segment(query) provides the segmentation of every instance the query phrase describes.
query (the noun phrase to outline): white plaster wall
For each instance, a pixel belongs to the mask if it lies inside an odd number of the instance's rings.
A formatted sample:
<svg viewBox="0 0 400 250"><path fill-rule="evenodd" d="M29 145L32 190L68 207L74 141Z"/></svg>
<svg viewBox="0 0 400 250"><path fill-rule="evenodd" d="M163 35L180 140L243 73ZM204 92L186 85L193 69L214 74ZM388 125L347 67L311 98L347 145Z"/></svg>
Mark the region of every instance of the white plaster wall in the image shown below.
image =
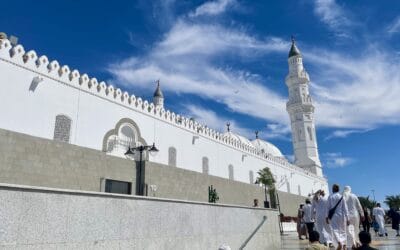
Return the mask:
<svg viewBox="0 0 400 250"><path fill-rule="evenodd" d="M322 187L327 191L327 184L326 179L318 177L286 162L267 158L251 150L244 150L223 141L219 135L219 139L207 134L203 126L203 132L197 132L196 127L189 125L181 124L172 119L172 114L168 116L159 112L149 111L138 101L138 97L134 97L132 103L128 103L127 99L121 102L121 91L113 89L105 85L100 85L97 81L77 72L71 74L68 68L63 67L61 72L57 62L45 63L43 57L38 58L33 52L26 53L20 44L12 49L10 57L10 47L7 40L0 40L0 84L2 91L0 91L0 128L45 138L52 139L54 131L55 117L59 114L67 115L72 119L71 138L70 143L85 147L102 150L103 138L108 131L114 128L118 121L124 118L131 118L138 126L142 137L149 144L154 142L160 151L155 157L151 155L149 160L168 165L168 148L172 146L177 149L177 167L202 172L202 157L206 156L209 160L209 174L222 177L228 178L228 167L231 163L234 167L234 179L240 181L249 183L249 170L253 171L255 180L258 170L268 166L276 176L278 189L282 191L288 191L286 182L290 183L290 193L298 194L297 186L301 185L301 195L305 195ZM34 91L30 90L32 79L39 76L43 78ZM193 145L193 136L199 137ZM215 130L209 133L219 134ZM23 62L24 55L28 58Z"/></svg>
<svg viewBox="0 0 400 250"><path fill-rule="evenodd" d="M200 249L216 249L224 243L234 249L238 249L261 223L265 215L267 218L245 249L279 249L281 244L278 223L278 212L274 210L183 201L89 192L82 192L63 190L34 188L30 187L0 184L0 249L7 249L166 249Z"/></svg>

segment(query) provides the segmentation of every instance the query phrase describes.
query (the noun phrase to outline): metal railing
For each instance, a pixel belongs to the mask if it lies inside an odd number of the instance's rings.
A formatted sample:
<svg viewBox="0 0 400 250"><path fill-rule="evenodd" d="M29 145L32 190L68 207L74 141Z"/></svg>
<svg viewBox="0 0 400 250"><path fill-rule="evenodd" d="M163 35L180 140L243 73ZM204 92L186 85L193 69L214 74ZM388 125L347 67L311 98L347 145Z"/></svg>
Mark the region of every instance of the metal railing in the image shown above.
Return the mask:
<svg viewBox="0 0 400 250"><path fill-rule="evenodd" d="M257 232L265 222L267 220L267 216L263 216L263 220L260 223L252 233L240 247L239 250L243 250L251 239L252 239Z"/></svg>

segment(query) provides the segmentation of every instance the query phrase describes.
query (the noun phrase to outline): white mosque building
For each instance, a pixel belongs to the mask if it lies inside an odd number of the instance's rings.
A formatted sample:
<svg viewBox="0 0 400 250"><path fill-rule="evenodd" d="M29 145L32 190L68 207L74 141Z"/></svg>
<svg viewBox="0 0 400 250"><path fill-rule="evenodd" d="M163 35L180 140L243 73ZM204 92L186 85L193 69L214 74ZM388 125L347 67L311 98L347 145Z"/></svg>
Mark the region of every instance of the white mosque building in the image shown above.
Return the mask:
<svg viewBox="0 0 400 250"><path fill-rule="evenodd" d="M7 130L41 138L60 141L78 146L97 150L118 157L126 157L124 154L129 146L148 145L155 144L159 150L157 155L147 154L146 159L152 162L234 180L254 184L258 170L269 167L277 182L276 186L281 191L303 196L307 195L318 189L327 189L327 180L323 175L318 153L314 119L314 108L308 87L310 80L303 66L301 54L293 41L289 54L289 73L285 80L289 90L289 99L287 103L287 110L290 116L295 160L293 164L284 157L279 149L270 142L257 138L252 141L230 130L226 132L216 131L187 117L182 116L164 107L164 96L158 83L153 100L146 100L82 73L65 65L60 65L58 61L51 61L44 55L38 55L32 50L26 51L21 44L12 43L3 34L0 38L0 104L1 110L0 129Z"/></svg>

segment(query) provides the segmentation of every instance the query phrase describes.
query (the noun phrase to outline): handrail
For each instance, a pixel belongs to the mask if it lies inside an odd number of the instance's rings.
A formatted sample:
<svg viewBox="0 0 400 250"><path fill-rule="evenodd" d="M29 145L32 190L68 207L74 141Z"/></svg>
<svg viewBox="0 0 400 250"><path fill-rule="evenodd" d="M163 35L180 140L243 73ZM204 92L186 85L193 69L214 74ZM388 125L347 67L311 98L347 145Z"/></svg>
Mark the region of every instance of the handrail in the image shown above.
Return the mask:
<svg viewBox="0 0 400 250"><path fill-rule="evenodd" d="M265 222L267 219L267 215L266 217L264 214L263 219L261 222L252 233L240 247L239 250L243 250L251 239L252 239L257 232Z"/></svg>

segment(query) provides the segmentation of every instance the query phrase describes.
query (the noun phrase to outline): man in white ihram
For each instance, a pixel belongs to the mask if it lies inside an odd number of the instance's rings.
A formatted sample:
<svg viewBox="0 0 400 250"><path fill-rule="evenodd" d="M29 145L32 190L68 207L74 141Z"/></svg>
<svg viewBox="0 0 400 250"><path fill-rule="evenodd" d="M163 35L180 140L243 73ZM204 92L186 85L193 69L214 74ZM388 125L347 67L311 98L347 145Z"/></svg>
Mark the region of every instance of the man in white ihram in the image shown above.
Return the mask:
<svg viewBox="0 0 400 250"><path fill-rule="evenodd" d="M359 246L360 244L359 240L357 238L359 233L360 217L361 215L361 219L363 222L364 218L364 215L363 210L358 198L355 194L351 193L351 187L349 186L345 186L344 189L343 196L347 206L349 215L349 220L350 224L347 228L348 243L354 248Z"/></svg>
<svg viewBox="0 0 400 250"><path fill-rule="evenodd" d="M312 206L315 211L315 225L316 229L320 235L320 242L326 245L332 246L332 238L331 225L327 224L325 219L328 212L327 211L327 202L328 200L325 194L324 190L320 190L315 193L315 195L313 201Z"/></svg>
<svg viewBox="0 0 400 250"><path fill-rule="evenodd" d="M347 207L346 202L343 201L343 196L339 192L339 187L336 183L332 187L332 194L328 197L327 207L326 222L331 225L332 230L333 238L338 245L337 250L346 249L347 238L346 229L347 225L349 225L348 215L348 211ZM334 210L333 215L330 219L329 217L330 211Z"/></svg>
<svg viewBox="0 0 400 250"><path fill-rule="evenodd" d="M373 212L374 220L378 223L379 227L379 235L381 238L384 234L385 235L387 236L387 232L385 228L385 221L384 216L385 218L385 212L383 208L381 208L380 203L378 203L377 202L376 207L373 208Z"/></svg>

